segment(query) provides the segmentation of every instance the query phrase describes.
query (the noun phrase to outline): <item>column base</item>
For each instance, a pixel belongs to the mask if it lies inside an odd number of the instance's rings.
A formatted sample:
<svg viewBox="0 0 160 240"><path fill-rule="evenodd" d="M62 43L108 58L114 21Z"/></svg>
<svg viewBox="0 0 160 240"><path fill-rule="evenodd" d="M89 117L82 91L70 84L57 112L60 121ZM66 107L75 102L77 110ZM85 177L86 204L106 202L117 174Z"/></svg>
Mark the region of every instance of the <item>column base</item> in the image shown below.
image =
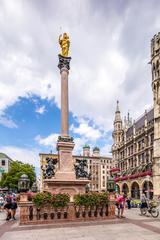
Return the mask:
<svg viewBox="0 0 160 240"><path fill-rule="evenodd" d="M71 200L73 200L74 195L78 194L79 193L85 193L86 187L86 185L90 182L89 180L85 178L80 179L82 178L77 179L76 176L74 166L74 162L72 154L73 149L75 144L74 145L73 139L72 137L68 137L60 136L58 139L57 143L57 147L59 159L58 163L59 165L54 177L50 179L45 179L44 182L44 191L46 191L58 193L67 193L71 196Z"/></svg>

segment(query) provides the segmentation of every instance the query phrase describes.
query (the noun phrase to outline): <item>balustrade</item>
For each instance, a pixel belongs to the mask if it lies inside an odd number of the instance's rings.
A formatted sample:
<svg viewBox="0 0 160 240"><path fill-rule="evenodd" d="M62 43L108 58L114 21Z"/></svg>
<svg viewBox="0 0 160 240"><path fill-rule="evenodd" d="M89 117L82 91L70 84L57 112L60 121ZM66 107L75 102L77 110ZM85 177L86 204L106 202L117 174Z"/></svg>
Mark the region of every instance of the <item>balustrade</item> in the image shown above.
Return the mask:
<svg viewBox="0 0 160 240"><path fill-rule="evenodd" d="M60 208L53 208L50 206L46 206L41 208L37 208L32 202L28 202L21 204L22 203L19 204L20 208L20 224L31 224L50 223L72 221L83 221L98 220L102 220L115 217L115 211L114 202L110 202L105 206L93 207L75 206L74 203L69 203L68 207Z"/></svg>

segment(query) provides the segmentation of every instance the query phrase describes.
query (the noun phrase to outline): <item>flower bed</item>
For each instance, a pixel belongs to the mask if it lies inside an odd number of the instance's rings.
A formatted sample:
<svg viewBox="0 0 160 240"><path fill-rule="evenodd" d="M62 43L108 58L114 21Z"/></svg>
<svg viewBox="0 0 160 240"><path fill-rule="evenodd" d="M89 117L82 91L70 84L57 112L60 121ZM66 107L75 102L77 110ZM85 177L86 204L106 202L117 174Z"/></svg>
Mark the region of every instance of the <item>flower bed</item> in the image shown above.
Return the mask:
<svg viewBox="0 0 160 240"><path fill-rule="evenodd" d="M118 168L113 168L109 171L113 173L114 172L119 172L121 170Z"/></svg>
<svg viewBox="0 0 160 240"><path fill-rule="evenodd" d="M127 180L128 178L128 176L124 176L120 179L123 180Z"/></svg>
<svg viewBox="0 0 160 240"><path fill-rule="evenodd" d="M117 178L114 178L115 183L116 182L121 181L121 178L119 177L115 177Z"/></svg>
<svg viewBox="0 0 160 240"><path fill-rule="evenodd" d="M145 171L147 172L143 172L131 175L127 176L120 177L116 177L114 178L115 182L121 181L129 179L135 179L140 177L151 176L152 176L152 172L150 171Z"/></svg>
<svg viewBox="0 0 160 240"><path fill-rule="evenodd" d="M134 208L140 207L141 202L142 201L138 199L135 199L131 200L131 207Z"/></svg>

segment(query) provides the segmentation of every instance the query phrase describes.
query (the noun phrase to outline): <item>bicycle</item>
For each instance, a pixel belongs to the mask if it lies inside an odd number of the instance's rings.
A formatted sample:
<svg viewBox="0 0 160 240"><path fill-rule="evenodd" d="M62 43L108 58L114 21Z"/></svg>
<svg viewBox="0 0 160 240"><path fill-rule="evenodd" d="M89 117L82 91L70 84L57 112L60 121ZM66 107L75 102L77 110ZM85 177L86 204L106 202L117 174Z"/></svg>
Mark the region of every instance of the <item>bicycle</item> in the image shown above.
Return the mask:
<svg viewBox="0 0 160 240"><path fill-rule="evenodd" d="M159 211L157 207L158 207L158 204L155 202L149 202L147 205L147 207L139 209L141 210L141 214L144 215L148 214L146 213L148 212L153 218L157 218L159 215Z"/></svg>

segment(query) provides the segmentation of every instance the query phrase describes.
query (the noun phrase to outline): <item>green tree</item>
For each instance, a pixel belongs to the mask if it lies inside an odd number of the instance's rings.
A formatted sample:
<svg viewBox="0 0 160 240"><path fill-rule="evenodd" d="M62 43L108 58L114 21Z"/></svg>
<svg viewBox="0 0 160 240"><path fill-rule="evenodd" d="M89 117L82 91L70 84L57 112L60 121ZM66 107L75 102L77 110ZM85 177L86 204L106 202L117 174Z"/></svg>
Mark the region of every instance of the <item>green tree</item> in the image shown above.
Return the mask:
<svg viewBox="0 0 160 240"><path fill-rule="evenodd" d="M18 181L22 174L27 174L30 180L30 185L31 187L35 179L36 174L35 173L35 167L32 165L23 163L19 161L13 161L11 164L10 169L8 173L3 173L2 178L0 182L0 186L2 187L6 187L11 190L18 190Z"/></svg>

